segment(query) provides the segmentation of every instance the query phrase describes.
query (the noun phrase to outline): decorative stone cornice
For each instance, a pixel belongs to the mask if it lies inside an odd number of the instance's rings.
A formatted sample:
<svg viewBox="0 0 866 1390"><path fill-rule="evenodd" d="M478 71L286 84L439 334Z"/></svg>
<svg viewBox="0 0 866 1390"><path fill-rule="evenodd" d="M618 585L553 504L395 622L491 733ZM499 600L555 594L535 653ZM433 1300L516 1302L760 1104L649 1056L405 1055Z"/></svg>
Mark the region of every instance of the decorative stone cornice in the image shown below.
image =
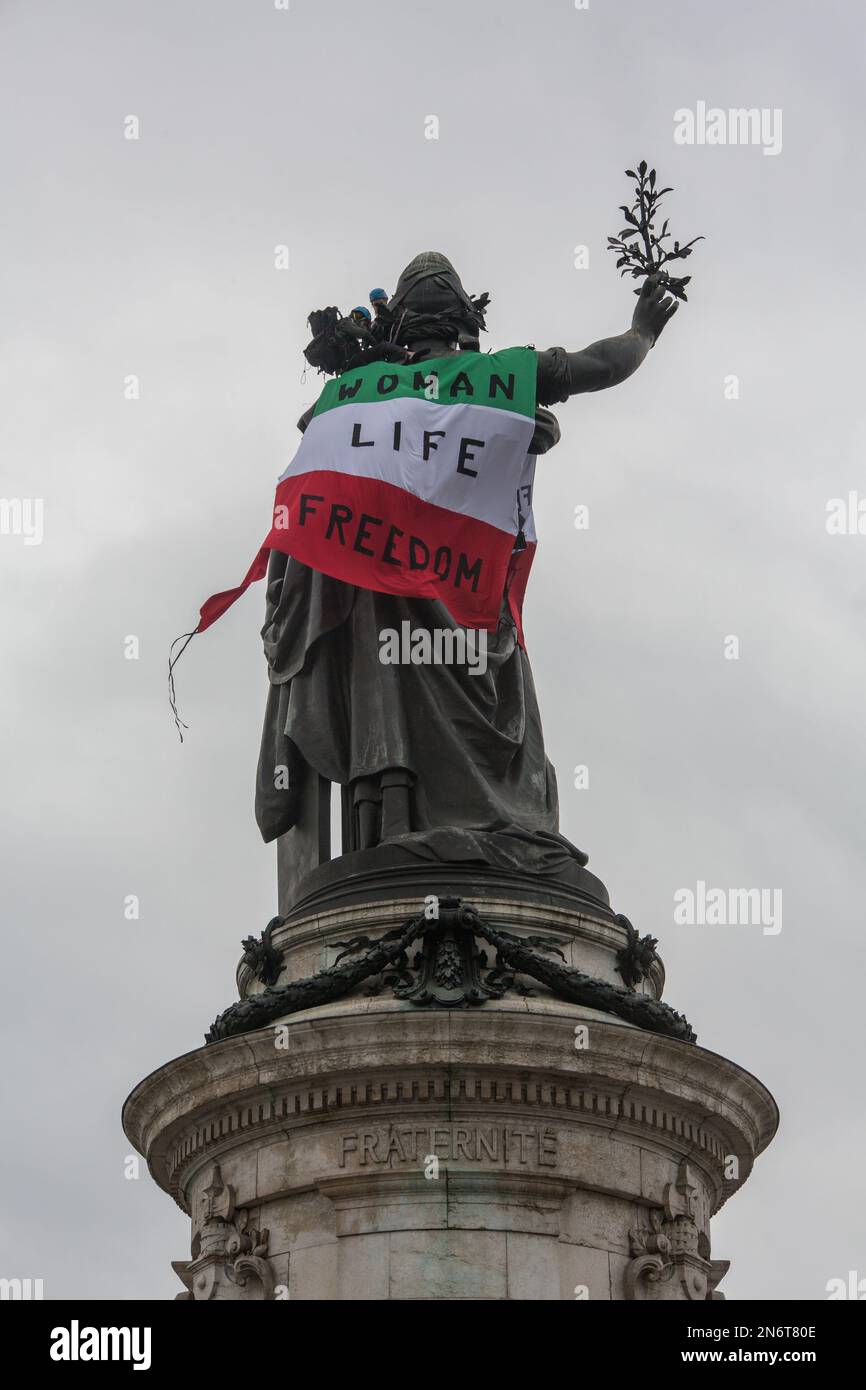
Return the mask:
<svg viewBox="0 0 866 1390"><path fill-rule="evenodd" d="M641 1032L592 1014L524 1001L521 1006L492 1003L482 1012L424 1012L394 1004L386 1011L370 1000L359 1012L311 1011L289 1021L290 1044L283 1052L275 1047L275 1029L266 1029L182 1056L140 1084L125 1106L124 1126L134 1146L147 1157L154 1179L184 1207L189 1173L241 1146L295 1133L299 1143L314 1124L321 1131L350 1118L355 1125L378 1114L382 1122L447 1113L460 1123L462 1117L538 1116L539 1123L604 1131L689 1158L699 1164L711 1187L713 1211L747 1178L755 1155L770 1141L777 1121L775 1104L760 1083L730 1062L700 1048ZM575 1051L575 1025L589 1028L590 1050ZM738 1158L736 1180L726 1175L731 1154Z"/></svg>

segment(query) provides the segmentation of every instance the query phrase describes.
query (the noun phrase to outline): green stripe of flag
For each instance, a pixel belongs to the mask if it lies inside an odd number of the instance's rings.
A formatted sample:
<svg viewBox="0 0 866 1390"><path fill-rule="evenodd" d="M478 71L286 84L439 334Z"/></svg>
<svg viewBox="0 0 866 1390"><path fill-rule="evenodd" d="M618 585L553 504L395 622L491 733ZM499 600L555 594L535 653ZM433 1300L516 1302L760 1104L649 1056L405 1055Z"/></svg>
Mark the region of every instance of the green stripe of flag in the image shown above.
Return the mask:
<svg viewBox="0 0 866 1390"><path fill-rule="evenodd" d="M535 417L537 359L535 349L511 348L495 353L464 352L424 361L413 367L377 361L346 372L326 384L315 406L314 417L345 404L374 402L402 397L428 399L437 405L467 403L491 406L531 418ZM430 377L437 377L438 395L432 395Z"/></svg>

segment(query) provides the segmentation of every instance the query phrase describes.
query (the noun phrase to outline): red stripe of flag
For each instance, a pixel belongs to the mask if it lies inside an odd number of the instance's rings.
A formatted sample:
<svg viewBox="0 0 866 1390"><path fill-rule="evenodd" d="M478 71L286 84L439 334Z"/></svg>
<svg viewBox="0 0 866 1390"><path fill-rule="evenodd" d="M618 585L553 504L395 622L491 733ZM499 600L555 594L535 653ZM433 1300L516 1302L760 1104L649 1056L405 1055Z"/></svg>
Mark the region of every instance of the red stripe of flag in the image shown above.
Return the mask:
<svg viewBox="0 0 866 1390"><path fill-rule="evenodd" d="M274 524L240 585L213 595L201 607L197 632L204 632L254 583L266 575L270 550L275 549L341 581L382 593L441 600L456 622L467 627L496 630L504 591L522 643L521 609L535 544L513 553L514 537L489 523L442 508L385 481L322 470L283 479L278 485L274 507Z"/></svg>

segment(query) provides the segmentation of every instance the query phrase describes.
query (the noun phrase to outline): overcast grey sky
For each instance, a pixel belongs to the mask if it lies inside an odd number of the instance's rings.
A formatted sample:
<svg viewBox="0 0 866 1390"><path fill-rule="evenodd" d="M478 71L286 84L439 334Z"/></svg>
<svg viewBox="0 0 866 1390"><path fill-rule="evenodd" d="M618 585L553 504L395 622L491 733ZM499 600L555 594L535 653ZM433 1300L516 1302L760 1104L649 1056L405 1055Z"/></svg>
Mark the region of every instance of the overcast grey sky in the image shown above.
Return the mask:
<svg viewBox="0 0 866 1390"><path fill-rule="evenodd" d="M189 649L177 673L182 712L192 728L181 749L166 705L165 662L170 640L193 625L203 597L239 581L268 527L274 481L296 446L295 420L318 390L301 357L312 307L362 302L421 249L444 250L472 292L492 292L486 345L580 346L628 327L634 299L603 247L630 189L622 171L644 156L660 168L676 236L708 235L692 259L691 297L631 382L558 408L564 441L539 463L536 507L540 544L526 607L526 631L567 835L587 851L616 908L661 939L669 1002L688 1015L702 1043L751 1069L778 1097L783 1127L743 1190L714 1222L714 1257L732 1259L728 1298L823 1298L827 1279L866 1272L862 1174L866 535L828 536L826 502L866 488L862 403L862 13L848 3L735 0L723 6L595 0L581 13L570 0L293 1L287 14L268 0L87 0L81 5L2 3L2 174L2 497L44 499L44 543L0 535L4 909L1 1274L45 1279L45 1297L171 1297L180 1289L168 1262L188 1256L188 1222L147 1176L126 1182L120 1103L141 1076L199 1042L212 1017L232 1000L240 937L258 932L275 910L275 852L260 843L251 802L265 692L261 585ZM676 926L672 895L694 883L783 890L783 928ZM782 109L782 150L674 143L674 111L697 104ZM573 789L574 765L590 766L590 790ZM140 895L140 921L124 920L125 895ZM140 377L140 401L123 399L127 375ZM590 507L589 530L573 529L578 504ZM124 659L126 636L140 638L140 660ZM289 246L290 269L273 269L278 244ZM589 269L574 269L576 245L589 247ZM140 139L123 138L128 115L139 117ZM426 116L439 116L439 140L425 139ZM740 660L723 657L730 634L739 636ZM724 398L729 375L739 377L740 399Z"/></svg>

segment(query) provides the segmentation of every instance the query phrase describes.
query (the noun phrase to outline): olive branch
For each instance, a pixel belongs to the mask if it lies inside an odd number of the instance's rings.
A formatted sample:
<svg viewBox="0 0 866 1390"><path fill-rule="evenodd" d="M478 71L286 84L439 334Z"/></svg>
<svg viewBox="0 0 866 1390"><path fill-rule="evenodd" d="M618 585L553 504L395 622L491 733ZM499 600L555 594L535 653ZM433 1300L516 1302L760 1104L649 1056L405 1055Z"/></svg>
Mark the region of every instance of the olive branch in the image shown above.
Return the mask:
<svg viewBox="0 0 866 1390"><path fill-rule="evenodd" d="M664 267L670 263L690 257L695 242L706 238L699 236L684 244L674 240L672 248L666 248L663 243L670 240L669 219L665 218L660 232L656 231L654 223L662 198L674 190L669 187L656 189L656 169L648 170L647 161L641 161L636 170L626 169L626 176L635 180L635 198L631 207L620 205L627 225L616 237L608 237L608 249L618 253L616 264L622 277L629 274L635 279L651 276L676 299L687 301L686 287L692 276L674 277ZM633 293L641 293L638 287Z"/></svg>

